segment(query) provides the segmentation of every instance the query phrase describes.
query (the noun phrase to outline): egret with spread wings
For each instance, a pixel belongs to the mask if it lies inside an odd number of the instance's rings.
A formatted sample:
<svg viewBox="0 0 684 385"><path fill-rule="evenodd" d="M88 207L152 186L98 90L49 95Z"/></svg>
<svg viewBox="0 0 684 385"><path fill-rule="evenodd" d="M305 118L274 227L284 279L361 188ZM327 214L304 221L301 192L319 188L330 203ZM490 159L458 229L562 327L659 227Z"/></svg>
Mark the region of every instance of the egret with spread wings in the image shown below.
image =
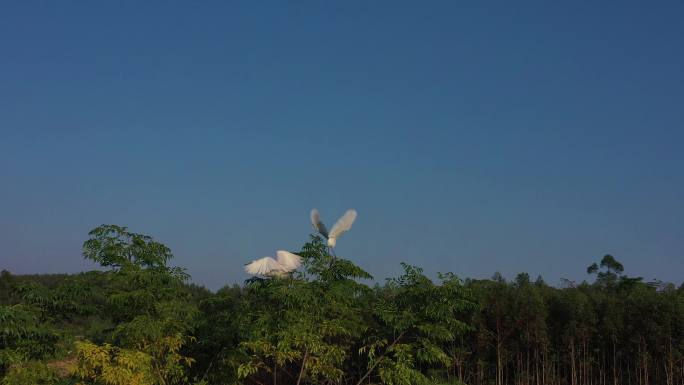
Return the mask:
<svg viewBox="0 0 684 385"><path fill-rule="evenodd" d="M327 245L331 248L335 247L337 239L344 233L350 230L357 216L356 210L352 209L347 210L337 221L333 226L329 232L326 227L320 219L320 214L317 209L313 208L311 212L311 221L314 229L327 239Z"/></svg>
<svg viewBox="0 0 684 385"><path fill-rule="evenodd" d="M245 271L251 275L273 277L285 277L301 266L302 261L300 256L283 250L279 250L276 252L277 258L276 260L269 256L255 260L245 265Z"/></svg>

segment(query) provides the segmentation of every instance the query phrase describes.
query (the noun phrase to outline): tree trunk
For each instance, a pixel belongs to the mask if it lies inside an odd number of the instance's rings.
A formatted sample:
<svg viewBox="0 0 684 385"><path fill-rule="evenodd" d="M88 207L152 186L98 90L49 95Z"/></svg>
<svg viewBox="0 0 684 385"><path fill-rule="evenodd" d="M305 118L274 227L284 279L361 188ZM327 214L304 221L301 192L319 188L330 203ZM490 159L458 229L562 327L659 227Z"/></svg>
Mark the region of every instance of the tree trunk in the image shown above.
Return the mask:
<svg viewBox="0 0 684 385"><path fill-rule="evenodd" d="M613 335L613 385L618 385L616 357L616 345L615 338Z"/></svg>
<svg viewBox="0 0 684 385"><path fill-rule="evenodd" d="M273 385L277 385L277 362L274 358L273 378Z"/></svg>
<svg viewBox="0 0 684 385"><path fill-rule="evenodd" d="M576 371L575 352L575 348L574 339L571 339L571 385L577 385L576 378Z"/></svg>
<svg viewBox="0 0 684 385"><path fill-rule="evenodd" d="M496 373L497 371L496 385L503 385L503 380L501 352L501 341L500 322L501 321L497 320L496 351Z"/></svg>
<svg viewBox="0 0 684 385"><path fill-rule="evenodd" d="M301 369L300 369L296 385L300 385L303 374L305 370L305 367L308 356L308 347L305 348L305 353L303 359Z"/></svg>

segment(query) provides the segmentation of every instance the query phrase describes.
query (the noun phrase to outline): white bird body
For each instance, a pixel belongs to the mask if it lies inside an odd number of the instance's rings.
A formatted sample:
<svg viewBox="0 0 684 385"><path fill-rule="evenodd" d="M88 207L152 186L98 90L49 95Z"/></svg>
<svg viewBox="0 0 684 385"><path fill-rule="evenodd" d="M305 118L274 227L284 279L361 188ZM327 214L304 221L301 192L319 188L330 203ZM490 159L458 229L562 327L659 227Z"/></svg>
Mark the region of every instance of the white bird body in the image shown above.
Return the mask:
<svg viewBox="0 0 684 385"><path fill-rule="evenodd" d="M337 238L349 230L350 230L357 216L357 212L353 209L348 210L338 219L329 232L327 230L320 218L320 214L316 208L311 211L311 218L312 224L317 231L327 239L327 243L329 247L334 248L336 245Z"/></svg>
<svg viewBox="0 0 684 385"><path fill-rule="evenodd" d="M301 257L295 254L281 250L276 251L277 256L277 260L269 256L255 260L248 264L246 264L244 268L246 272L252 275L256 275L274 277L282 277L286 276L301 266Z"/></svg>

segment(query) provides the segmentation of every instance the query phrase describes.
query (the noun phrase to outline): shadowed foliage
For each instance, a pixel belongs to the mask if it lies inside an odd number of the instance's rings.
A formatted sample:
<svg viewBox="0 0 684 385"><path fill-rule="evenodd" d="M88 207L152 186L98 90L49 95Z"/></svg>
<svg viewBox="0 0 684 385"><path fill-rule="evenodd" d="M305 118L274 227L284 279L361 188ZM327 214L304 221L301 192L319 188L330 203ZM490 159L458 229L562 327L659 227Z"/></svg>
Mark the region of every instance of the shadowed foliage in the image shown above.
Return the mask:
<svg viewBox="0 0 684 385"><path fill-rule="evenodd" d="M623 265L610 254L586 268L594 283L565 281L561 289L547 285L540 276L533 283L525 272L509 281L497 272L492 279L463 281L450 272L428 278L419 267L403 264L403 274L369 287L370 274L347 258L330 255L324 239L314 234L296 253L302 256L303 266L291 276L269 279L251 278L241 285L226 286L215 293L190 283L184 269L169 265L173 258L171 250L149 236L131 232L125 227L105 224L91 231L83 249L84 257L100 264L103 270L76 274L15 276L4 270L0 275L0 384L168 385L281 384L388 384L558 385L681 384L684 379L684 287L625 275Z"/></svg>

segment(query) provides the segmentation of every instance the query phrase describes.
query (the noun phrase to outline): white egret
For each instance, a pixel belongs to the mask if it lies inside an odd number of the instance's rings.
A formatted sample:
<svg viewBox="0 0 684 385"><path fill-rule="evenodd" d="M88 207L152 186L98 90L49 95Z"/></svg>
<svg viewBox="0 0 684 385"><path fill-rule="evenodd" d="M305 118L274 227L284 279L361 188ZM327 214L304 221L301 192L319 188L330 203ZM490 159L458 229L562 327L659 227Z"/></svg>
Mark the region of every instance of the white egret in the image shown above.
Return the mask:
<svg viewBox="0 0 684 385"><path fill-rule="evenodd" d="M301 266L301 256L282 250L276 251L277 259L274 259L269 256L258 259L246 264L244 268L247 273L254 275L273 277L282 277L286 276Z"/></svg>
<svg viewBox="0 0 684 385"><path fill-rule="evenodd" d="M318 210L314 208L311 211L311 221L314 228L316 230L327 239L327 244L330 248L334 248L338 237L349 230L350 230L357 216L356 210L352 209L347 210L337 221L329 232L321 220Z"/></svg>

